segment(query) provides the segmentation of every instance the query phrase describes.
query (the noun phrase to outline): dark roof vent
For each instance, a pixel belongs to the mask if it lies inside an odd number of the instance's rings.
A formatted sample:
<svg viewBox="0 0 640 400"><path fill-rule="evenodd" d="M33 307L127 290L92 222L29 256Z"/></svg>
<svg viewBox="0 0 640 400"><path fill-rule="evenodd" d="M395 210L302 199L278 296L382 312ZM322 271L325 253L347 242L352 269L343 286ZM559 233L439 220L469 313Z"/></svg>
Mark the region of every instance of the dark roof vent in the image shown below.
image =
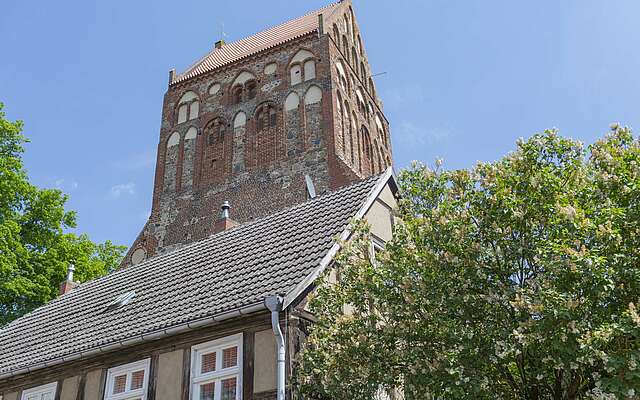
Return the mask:
<svg viewBox="0 0 640 400"><path fill-rule="evenodd" d="M215 49L219 49L222 48L222 47L225 43L226 42L222 39L216 42L215 43Z"/></svg>

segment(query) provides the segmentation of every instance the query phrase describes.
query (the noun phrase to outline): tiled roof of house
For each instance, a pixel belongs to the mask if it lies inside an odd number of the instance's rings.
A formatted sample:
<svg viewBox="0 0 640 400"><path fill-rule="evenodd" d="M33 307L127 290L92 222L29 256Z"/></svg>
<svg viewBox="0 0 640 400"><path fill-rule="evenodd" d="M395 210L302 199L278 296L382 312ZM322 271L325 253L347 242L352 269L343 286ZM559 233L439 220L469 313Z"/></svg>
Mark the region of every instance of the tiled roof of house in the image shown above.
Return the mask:
<svg viewBox="0 0 640 400"><path fill-rule="evenodd" d="M11 323L0 330L0 377L19 374L43 367L133 343L131 338L152 337L174 333L179 325L209 323L228 312L261 304L267 296L289 294L315 271L334 244L336 236L344 232L350 218L354 217L388 177L388 173L380 177L373 177L255 221L221 232L203 240L86 283ZM107 306L119 296L134 291L136 296L127 304L119 308L109 310Z"/></svg>
<svg viewBox="0 0 640 400"><path fill-rule="evenodd" d="M225 44L220 49L214 49L208 54L194 64L183 73L176 76L171 83L181 82L201 74L215 69L246 57L279 45L291 40L298 38L315 31L318 29L318 14L330 15L341 2L336 2L325 7L248 37L231 43Z"/></svg>

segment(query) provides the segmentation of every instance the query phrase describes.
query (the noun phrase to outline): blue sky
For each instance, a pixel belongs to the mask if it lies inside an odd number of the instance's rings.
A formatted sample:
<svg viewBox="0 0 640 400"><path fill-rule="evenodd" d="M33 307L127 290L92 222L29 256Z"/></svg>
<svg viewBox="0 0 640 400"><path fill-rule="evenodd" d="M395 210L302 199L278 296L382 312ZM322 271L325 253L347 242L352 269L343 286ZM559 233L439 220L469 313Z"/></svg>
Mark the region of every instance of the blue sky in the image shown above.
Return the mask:
<svg viewBox="0 0 640 400"><path fill-rule="evenodd" d="M637 0L542 0L534 1L488 0L354 1L355 11L374 73L386 72L375 79L389 119L396 167L404 167L412 160L431 161L441 156L449 168L469 167L479 160L492 161L514 148L515 139L552 127L588 143L607 130L613 120L640 129L640 31L637 26L640 4ZM324 1L271 0L267 1L190 0L174 1L75 0L59 1L7 1L0 15L0 97L9 118L25 120L25 132L32 142L27 147L26 164L34 184L60 188L70 195L69 208L79 211L79 232L87 232L96 241L110 239L129 246L142 227L149 213L162 101L170 67L181 71L209 50L220 36L222 23L229 42L328 4Z"/></svg>

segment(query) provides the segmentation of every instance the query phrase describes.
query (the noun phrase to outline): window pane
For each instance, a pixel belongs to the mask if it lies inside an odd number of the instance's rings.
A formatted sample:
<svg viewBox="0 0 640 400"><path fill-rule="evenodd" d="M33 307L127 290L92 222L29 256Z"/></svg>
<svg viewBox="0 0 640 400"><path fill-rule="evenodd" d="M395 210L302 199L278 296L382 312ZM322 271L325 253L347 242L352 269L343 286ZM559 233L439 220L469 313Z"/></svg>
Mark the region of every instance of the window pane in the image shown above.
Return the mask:
<svg viewBox="0 0 640 400"><path fill-rule="evenodd" d="M197 118L199 113L199 102L195 101L196 102L191 103L190 110L189 120L193 119Z"/></svg>
<svg viewBox="0 0 640 400"><path fill-rule="evenodd" d="M313 60L309 60L304 63L304 75L305 81L310 80L315 78L315 61Z"/></svg>
<svg viewBox="0 0 640 400"><path fill-rule="evenodd" d="M188 105L186 104L184 104L180 106L178 110L178 123L182 123L186 121L187 119Z"/></svg>
<svg viewBox="0 0 640 400"><path fill-rule="evenodd" d="M134 390L139 389L143 387L144 379L144 370L139 370L141 371L136 371L132 373L132 378L131 389Z"/></svg>
<svg viewBox="0 0 640 400"><path fill-rule="evenodd" d="M237 347L232 347L223 350L223 363L222 367L227 368L237 366Z"/></svg>
<svg viewBox="0 0 640 400"><path fill-rule="evenodd" d="M215 387L215 382L214 382L209 383L200 385L200 400L212 400L214 399Z"/></svg>
<svg viewBox="0 0 640 400"><path fill-rule="evenodd" d="M236 377L227 379L221 381L222 388L221 395L221 400L236 400Z"/></svg>
<svg viewBox="0 0 640 400"><path fill-rule="evenodd" d="M112 393L115 394L123 393L125 391L126 387L126 374L124 375L120 375L115 377L114 380L113 389Z"/></svg>
<svg viewBox="0 0 640 400"><path fill-rule="evenodd" d="M301 82L301 67L299 64L295 64L297 65L292 66L290 72L291 78L290 76L292 86Z"/></svg>
<svg viewBox="0 0 640 400"><path fill-rule="evenodd" d="M41 400L53 400L53 396L51 392L46 392L41 395Z"/></svg>
<svg viewBox="0 0 640 400"><path fill-rule="evenodd" d="M210 353L202 355L201 373L205 373L215 371L216 369L216 354L218 353L212 352L214 353Z"/></svg>

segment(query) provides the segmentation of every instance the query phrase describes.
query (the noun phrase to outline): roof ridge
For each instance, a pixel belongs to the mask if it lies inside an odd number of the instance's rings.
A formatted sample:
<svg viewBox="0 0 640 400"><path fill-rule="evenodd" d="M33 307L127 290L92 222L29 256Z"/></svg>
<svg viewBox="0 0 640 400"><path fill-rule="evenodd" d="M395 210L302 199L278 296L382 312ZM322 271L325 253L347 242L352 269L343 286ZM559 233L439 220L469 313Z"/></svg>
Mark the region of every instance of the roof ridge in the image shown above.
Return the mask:
<svg viewBox="0 0 640 400"><path fill-rule="evenodd" d="M245 312L251 314L266 296L286 293L306 282L335 246L335 239L349 224L350 218L359 214L386 179L388 172L381 176L373 176L225 232L157 257L90 282L20 318L0 330L0 341L7 346L0 346L0 379L33 370L106 351L155 338L176 333L179 326L192 328L242 314L239 308L246 307ZM127 307L108 312L103 309L109 301L128 290L139 294Z"/></svg>
<svg viewBox="0 0 640 400"><path fill-rule="evenodd" d="M158 258L171 255L198 245L206 241L225 236L247 229L264 221L281 217L298 208L312 204L339 193L347 190L355 186L362 185L371 181L377 180L385 174L381 174L373 175L364 179L339 188L339 189L327 192L306 201L300 202L284 208L272 213L236 226L230 229L218 232L200 240L190 243L184 245L168 252L159 254L136 265L124 269L130 269L150 263L150 261Z"/></svg>
<svg viewBox="0 0 640 400"><path fill-rule="evenodd" d="M342 3L345 0L339 0L299 16L269 27L257 32L225 44L223 47L228 46L237 45L255 38L260 35L263 35L271 31L275 31L295 21L304 19L312 15L324 12L329 9ZM180 82L186 80L188 75L192 73L210 57L214 55L216 51L220 52L222 49L214 48L206 53L206 54L193 63L181 73L176 76L176 78L169 84ZM307 33L317 29L317 27L307 32ZM249 55L245 55L237 59L243 58ZM296 35L291 38L297 37Z"/></svg>
<svg viewBox="0 0 640 400"><path fill-rule="evenodd" d="M80 284L71 294L72 294L82 287L89 283L96 284L101 281L110 279L125 272L129 273L133 270L138 270L153 269L156 261L161 258L170 258L181 252L186 252L195 247L201 246L205 242L216 239L220 239L231 234L238 234L247 229L264 222L264 221L282 217L297 209L314 204L331 196L335 196L356 186L363 185L372 181L380 179L385 173L374 175L342 187L336 190L324 193L312 199L292 205L272 213L237 226L230 229L219 232L197 241L186 244L180 247L165 253L158 254L141 262L138 264L119 269L109 274ZM61 300L64 296L58 296L46 304L55 304ZM28 316L40 308L37 308L22 317ZM9 327L14 321L3 327L3 329Z"/></svg>

